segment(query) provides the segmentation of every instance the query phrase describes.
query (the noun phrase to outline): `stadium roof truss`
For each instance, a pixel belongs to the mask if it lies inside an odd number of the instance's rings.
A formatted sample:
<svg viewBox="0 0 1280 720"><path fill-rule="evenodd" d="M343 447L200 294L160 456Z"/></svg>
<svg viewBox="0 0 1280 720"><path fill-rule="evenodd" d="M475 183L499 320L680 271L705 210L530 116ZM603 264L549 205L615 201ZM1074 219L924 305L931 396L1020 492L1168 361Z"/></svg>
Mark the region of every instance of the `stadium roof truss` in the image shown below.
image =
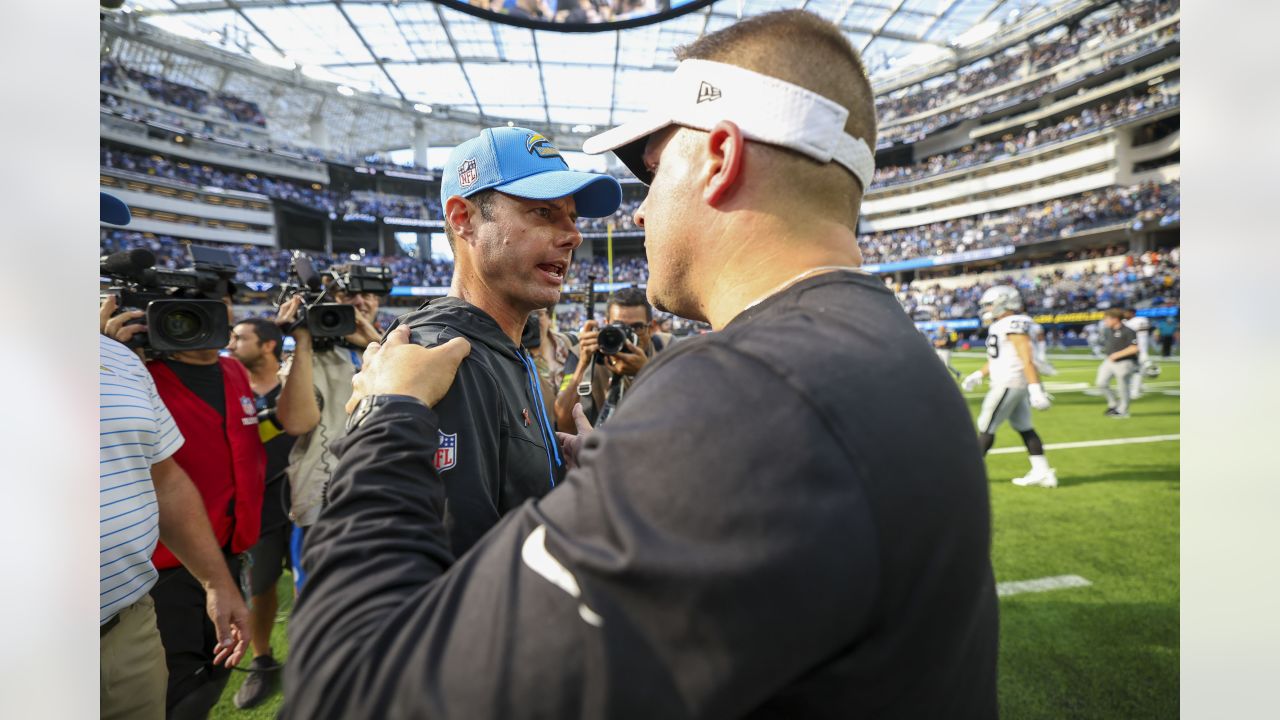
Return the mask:
<svg viewBox="0 0 1280 720"><path fill-rule="evenodd" d="M273 123L273 136L283 123L301 132L320 113L330 126L333 149L360 153L389 148L376 137L388 131L403 148L413 117L383 118L368 93L397 101L401 115L409 107L475 122L515 120L579 134L627 120L641 111L652 87L675 63L672 49L744 17L778 9L803 8L834 21L861 52L876 83L908 68L956 59L956 40L1053 7L1091 5L1098 0L721 0L706 8L653 26L593 33L558 33L496 24L423 0L127 0L132 20L323 83L337 84L341 99L225 69L174 66L168 59L164 70L199 86L235 94L259 103ZM449 139L432 137L433 145Z"/></svg>

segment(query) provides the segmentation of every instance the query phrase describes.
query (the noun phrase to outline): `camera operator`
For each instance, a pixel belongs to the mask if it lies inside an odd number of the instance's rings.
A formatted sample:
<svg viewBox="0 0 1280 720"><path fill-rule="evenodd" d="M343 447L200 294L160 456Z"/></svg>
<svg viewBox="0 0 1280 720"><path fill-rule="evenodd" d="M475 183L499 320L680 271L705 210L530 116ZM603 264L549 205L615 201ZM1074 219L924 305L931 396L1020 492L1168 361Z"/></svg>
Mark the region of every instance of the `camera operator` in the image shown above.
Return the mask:
<svg viewBox="0 0 1280 720"><path fill-rule="evenodd" d="M146 363L160 395L187 441L173 457L199 489L211 524L232 577L240 577L243 554L258 541L265 484L266 454L258 434L258 421L248 374L237 360L220 357L218 348L169 352ZM153 559L161 573L152 593L169 669L168 712L170 717L204 717L218 700L230 671L214 664L215 629L204 615L205 589L162 542Z"/></svg>
<svg viewBox="0 0 1280 720"><path fill-rule="evenodd" d="M626 288L612 295L607 307L606 324L629 335L618 352L607 354L600 350L600 329L594 320L587 320L579 335L578 362L570 381L558 394L555 405L557 427L566 429L574 427L573 407L581 402L586 418L594 425L602 425L622 402L633 380L655 355L666 347L663 339L652 336L653 312L642 289ZM590 390L584 395L584 379L590 379Z"/></svg>
<svg viewBox="0 0 1280 720"><path fill-rule="evenodd" d="M112 279L110 294L126 309L111 321L145 323L145 330L131 328L127 344L150 358L145 365L186 443L172 456L197 489L231 577L239 574L240 555L258 542L264 486L265 453L257 431L258 422L247 371L235 360L218 356L229 340L230 302L236 268L234 257L225 249L192 245L187 248L194 266L181 269L156 268L154 254L139 248L101 258L101 272ZM150 593L156 607L157 624L165 649L168 671L166 707L169 718L204 717L217 701L230 671L218 666L218 628L206 617L207 588L161 541L151 561L160 573Z"/></svg>
<svg viewBox="0 0 1280 720"><path fill-rule="evenodd" d="M316 521L323 503L324 490L336 461L329 449L329 443L342 434L347 417L345 406L351 395L351 380L360 367L361 351L380 336L375 323L381 296L361 288L345 288L337 279L331 279L329 289L338 303L355 308L356 331L339 338L315 337L305 324L296 324L305 298L297 293L281 304L276 322L294 338L296 349L280 370L282 386L275 413L285 432L298 439L290 451L288 471L292 505L289 515L294 524L291 541L295 586L300 591L305 580L305 571L300 563L301 548L306 529Z"/></svg>
<svg viewBox="0 0 1280 720"><path fill-rule="evenodd" d="M296 439L286 433L276 414L276 406L281 386L280 378L283 338L280 328L271 320L256 317L243 320L232 327L228 351L248 370L258 417L258 428L267 456L265 489L259 540L249 552L252 559L250 574L252 649L253 657L249 675L234 696L235 707L242 709L254 707L267 699L279 684L279 665L272 656L271 635L278 607L276 585L286 566L290 566L289 490L286 471L290 451Z"/></svg>

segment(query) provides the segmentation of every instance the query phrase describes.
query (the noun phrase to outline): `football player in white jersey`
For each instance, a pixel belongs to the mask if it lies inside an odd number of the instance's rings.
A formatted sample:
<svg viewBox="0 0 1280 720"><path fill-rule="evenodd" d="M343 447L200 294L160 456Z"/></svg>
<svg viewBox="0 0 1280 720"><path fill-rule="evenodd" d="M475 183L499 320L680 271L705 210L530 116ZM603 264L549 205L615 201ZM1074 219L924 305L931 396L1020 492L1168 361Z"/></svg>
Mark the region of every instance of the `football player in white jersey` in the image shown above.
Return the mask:
<svg viewBox="0 0 1280 720"><path fill-rule="evenodd" d="M1013 483L1020 486L1057 487L1056 473L1045 457L1043 444L1032 423L1031 409L1044 410L1051 406L1051 397L1045 392L1035 365L1029 334L1033 323L1030 317L1022 313L1023 304L1017 289L1006 285L998 285L987 290L979 300L985 318L988 311L995 320L990 324L986 345L988 360L981 369L967 376L961 385L965 391L972 391L988 376L992 382L983 402L977 425L984 454L991 448L997 428L1006 420L1021 436L1030 456L1031 470L1026 476L1012 479Z"/></svg>
<svg viewBox="0 0 1280 720"><path fill-rule="evenodd" d="M1150 344L1151 328L1150 320L1145 317L1137 317L1135 309L1129 308L1126 312L1126 317L1123 324L1134 331L1137 337L1139 367L1141 371L1132 373L1130 377L1130 400L1139 399L1143 393L1143 379L1146 374L1159 374L1151 372L1154 363L1149 357L1148 353Z"/></svg>

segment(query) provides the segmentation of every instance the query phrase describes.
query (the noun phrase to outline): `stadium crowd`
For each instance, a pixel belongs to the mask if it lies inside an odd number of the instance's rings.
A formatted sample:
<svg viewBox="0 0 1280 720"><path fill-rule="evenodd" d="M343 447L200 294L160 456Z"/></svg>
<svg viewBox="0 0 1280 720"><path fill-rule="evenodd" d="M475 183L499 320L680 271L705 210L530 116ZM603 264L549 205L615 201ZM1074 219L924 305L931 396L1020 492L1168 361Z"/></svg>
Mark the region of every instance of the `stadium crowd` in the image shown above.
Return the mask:
<svg viewBox="0 0 1280 720"><path fill-rule="evenodd" d="M343 217L354 214L369 216L373 218L385 218L389 217L440 220L443 216L438 198L433 195L418 197L361 191L355 191L348 197L340 201L338 214Z"/></svg>
<svg viewBox="0 0 1280 720"><path fill-rule="evenodd" d="M1009 133L996 140L985 141L949 152L933 155L914 165L878 167L872 185L873 189L907 183L954 170L970 167L1005 158L1065 141L1118 124L1131 122L1147 114L1178 106L1180 99L1180 85L1174 81L1163 85L1136 89L1125 96L1084 108L1077 114L1069 114L1058 122L1043 128L1032 128L1019 134Z"/></svg>
<svg viewBox="0 0 1280 720"><path fill-rule="evenodd" d="M320 253L309 253L315 267L322 272L337 264L352 262L369 265L384 265L392 269L394 285L443 287L449 284L453 270L452 262L433 260L422 260L406 256L357 255L330 257ZM100 237L100 251L104 254L141 247L152 251L156 257L156 267L178 269L191 266L186 246L191 242L165 235L103 228ZM290 265L290 251L249 245L228 245L201 241L196 244L214 244L231 250L236 256L238 271L236 278L239 283L252 282L279 284L287 278Z"/></svg>
<svg viewBox="0 0 1280 720"><path fill-rule="evenodd" d="M638 229L633 220L634 213L643 201L645 193L641 192L637 194L629 193L628 188L633 186L624 185L624 194L621 206L613 215L603 218L580 218L578 227L583 232L605 232L609 224L613 224L615 231L633 231Z"/></svg>
<svg viewBox="0 0 1280 720"><path fill-rule="evenodd" d="M100 85L126 90L136 87L147 93L151 99L198 114L212 114L211 110L216 108L230 120L259 127L266 128L265 117L257 104L229 94L213 93L146 73L123 65L108 57L100 62Z"/></svg>
<svg viewBox="0 0 1280 720"><path fill-rule="evenodd" d="M1081 312L1116 307L1139 307L1177 304L1180 296L1180 250L1174 248L1167 251L1158 251L1100 259L1086 269L1072 272L1056 269L1034 274L998 276L987 281L954 287L944 287L937 282L919 281L901 286L895 290L904 308L914 319L926 317L942 319L979 317L979 299L986 290L995 285L1013 285L1019 289L1028 312L1033 314Z"/></svg>
<svg viewBox="0 0 1280 720"><path fill-rule="evenodd" d="M1041 45L1032 45L1023 52L985 59L960 70L952 80L937 84L913 86L907 90L877 98L877 116L881 124L880 141L917 139L936 129L960 120L976 117L997 107L1031 98L1059 82L1054 75L1014 86L1003 92L993 94L914 122L896 125L892 123L955 103L965 97L1036 75L1047 69L1073 60L1081 51L1124 37L1177 11L1178 3L1171 0L1162 0L1156 3L1135 3L1124 5L1116 15L1095 23L1083 22L1068 37L1049 40ZM1100 71L1122 64L1134 57L1172 41L1179 35L1179 22L1158 32L1106 53Z"/></svg>
<svg viewBox="0 0 1280 720"><path fill-rule="evenodd" d="M100 150L100 166L158 177L202 187L207 186L251 192L298 203L314 209L339 215L360 214L374 218L399 217L428 220L442 217L438 200L434 197L414 197L357 191L342 197L318 184L308 185L246 172L242 173L202 164L167 159L159 155L146 155L103 146Z"/></svg>
<svg viewBox="0 0 1280 720"><path fill-rule="evenodd" d="M1165 184L1148 183L1126 188L1109 188L1008 210L896 230L868 234L858 237L865 263L874 264L955 253L986 247L1027 244L1120 223L1169 224L1180 221L1180 183L1175 181Z"/></svg>

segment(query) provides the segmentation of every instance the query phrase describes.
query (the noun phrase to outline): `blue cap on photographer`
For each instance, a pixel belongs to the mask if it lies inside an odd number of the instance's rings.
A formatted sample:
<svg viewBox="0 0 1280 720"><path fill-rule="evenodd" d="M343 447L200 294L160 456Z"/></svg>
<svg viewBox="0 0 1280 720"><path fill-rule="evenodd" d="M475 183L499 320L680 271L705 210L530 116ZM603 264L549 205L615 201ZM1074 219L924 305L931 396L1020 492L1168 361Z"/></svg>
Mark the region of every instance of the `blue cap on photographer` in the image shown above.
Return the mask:
<svg viewBox="0 0 1280 720"><path fill-rule="evenodd" d="M100 191L100 221L121 226L128 225L131 220L131 214L126 204L114 196Z"/></svg>
<svg viewBox="0 0 1280 720"><path fill-rule="evenodd" d="M620 183L611 176L570 170L557 148L544 136L530 129L515 127L500 127L484 129L480 135L455 147L444 168L441 193L442 206L452 196L469 197L483 190L493 189L508 195L527 199L550 200L573 195L578 216L593 218L611 216L620 206L622 197Z"/></svg>

